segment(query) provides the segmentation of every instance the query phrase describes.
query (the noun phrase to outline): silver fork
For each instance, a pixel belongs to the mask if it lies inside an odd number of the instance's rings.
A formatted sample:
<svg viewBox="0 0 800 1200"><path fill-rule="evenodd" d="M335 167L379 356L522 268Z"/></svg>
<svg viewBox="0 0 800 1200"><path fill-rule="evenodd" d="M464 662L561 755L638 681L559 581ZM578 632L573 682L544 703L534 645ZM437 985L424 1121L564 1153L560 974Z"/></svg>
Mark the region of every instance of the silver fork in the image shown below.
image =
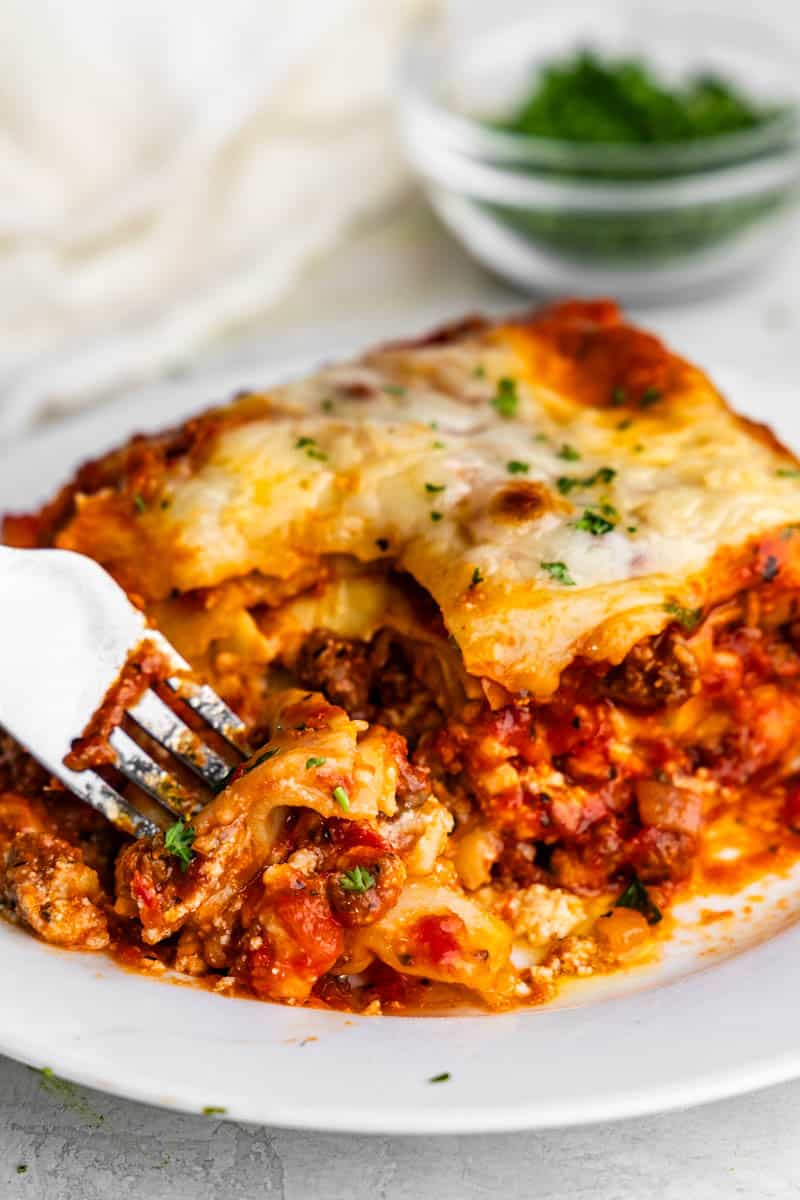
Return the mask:
<svg viewBox="0 0 800 1200"><path fill-rule="evenodd" d="M20 550L0 546L0 725L64 785L123 830L138 836L154 834L162 825L131 803L92 769L72 770L63 763L74 738L82 734L131 654L145 642L155 645L172 672L164 682L239 754L244 753L244 724L210 687L187 679L188 664L159 632L148 627L142 614L131 605L124 592L101 566L85 556L62 550ZM211 792L219 791L232 769L228 762L205 742L149 687L126 712L136 725L199 777ZM196 793L154 760L121 726L115 727L108 739L118 770L157 802L167 824L167 814L183 816L200 806Z"/></svg>

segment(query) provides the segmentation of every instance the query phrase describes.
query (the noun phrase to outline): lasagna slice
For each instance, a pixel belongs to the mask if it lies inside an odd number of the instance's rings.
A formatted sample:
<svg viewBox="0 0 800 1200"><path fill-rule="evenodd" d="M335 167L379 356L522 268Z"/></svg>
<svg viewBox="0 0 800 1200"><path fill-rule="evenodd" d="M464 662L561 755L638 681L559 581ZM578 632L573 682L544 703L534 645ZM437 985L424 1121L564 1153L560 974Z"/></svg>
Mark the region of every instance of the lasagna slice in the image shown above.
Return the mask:
<svg viewBox="0 0 800 1200"><path fill-rule="evenodd" d="M557 975L606 969L640 951L675 896L697 886L732 886L795 855L800 837L800 464L766 429L734 414L703 373L633 326L609 302L568 302L500 324L471 319L415 342L392 344L267 392L248 392L164 435L140 437L89 465L39 513L5 518L6 542L73 549L102 562L180 651L244 718L259 749L185 832L181 855L170 836L121 845L52 791L11 747L0 765L0 883L11 911L46 938L49 900L71 904L53 937L65 944L138 948L145 957L272 999L387 1011L478 996L493 1008L549 995Z"/></svg>

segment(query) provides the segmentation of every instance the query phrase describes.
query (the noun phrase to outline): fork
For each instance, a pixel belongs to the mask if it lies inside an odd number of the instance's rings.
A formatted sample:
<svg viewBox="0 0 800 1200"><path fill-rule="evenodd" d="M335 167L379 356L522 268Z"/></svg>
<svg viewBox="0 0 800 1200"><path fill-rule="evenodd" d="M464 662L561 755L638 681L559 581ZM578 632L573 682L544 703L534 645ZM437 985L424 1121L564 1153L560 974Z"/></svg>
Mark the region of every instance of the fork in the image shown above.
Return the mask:
<svg viewBox="0 0 800 1200"><path fill-rule="evenodd" d="M75 771L64 764L74 738L82 734L133 652L145 642L156 647L171 673L163 682L241 756L246 752L243 722L210 687L188 677L189 666L159 631L152 629L110 575L93 560L71 551L0 548L0 725L65 786L118 827L139 837L153 834L166 825L168 815L183 817L202 806L195 792L157 762L118 724L107 738L116 768L156 802L159 821L142 811L91 768ZM213 794L221 789L233 767L194 732L150 686L125 712L136 725L198 777Z"/></svg>

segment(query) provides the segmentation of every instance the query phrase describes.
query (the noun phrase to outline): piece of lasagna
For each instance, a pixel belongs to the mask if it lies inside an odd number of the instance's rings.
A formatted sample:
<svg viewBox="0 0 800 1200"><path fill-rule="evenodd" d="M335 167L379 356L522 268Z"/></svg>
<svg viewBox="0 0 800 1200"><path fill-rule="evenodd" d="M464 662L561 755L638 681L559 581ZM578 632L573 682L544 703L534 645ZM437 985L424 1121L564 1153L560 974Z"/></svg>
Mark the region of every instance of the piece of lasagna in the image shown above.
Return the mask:
<svg viewBox="0 0 800 1200"><path fill-rule="evenodd" d="M204 976L212 985L267 998L373 1012L476 1000L494 1008L543 999L559 976L605 970L643 951L675 894L733 871L764 870L797 852L800 805L800 464L766 429L733 414L704 374L625 321L611 302L570 302L501 324L472 319L416 342L392 344L281 387L246 394L161 436L139 437L89 465L39 514L6 518L4 539L17 546L60 546L97 559L246 722L253 751L206 807L151 839L126 840L56 788L9 742L0 761L0 893L11 916L60 945L112 949L127 961Z"/></svg>

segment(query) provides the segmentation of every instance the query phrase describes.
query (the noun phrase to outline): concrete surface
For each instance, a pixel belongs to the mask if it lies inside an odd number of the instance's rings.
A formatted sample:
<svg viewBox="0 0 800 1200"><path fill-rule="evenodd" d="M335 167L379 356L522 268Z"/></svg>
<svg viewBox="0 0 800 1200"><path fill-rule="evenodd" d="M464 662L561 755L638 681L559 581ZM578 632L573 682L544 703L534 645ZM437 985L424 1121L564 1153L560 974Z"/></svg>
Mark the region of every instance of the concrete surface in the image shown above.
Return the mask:
<svg viewBox="0 0 800 1200"><path fill-rule="evenodd" d="M533 1134L424 1138L365 1137L308 1134L248 1127L209 1117L174 1115L84 1089L59 1090L57 1084L18 1064L0 1058L0 1197L4 1200L356 1200L680 1200L729 1200L734 1197L780 1200L800 1194L800 1084L784 1085L750 1096L689 1111L608 1125Z"/></svg>

